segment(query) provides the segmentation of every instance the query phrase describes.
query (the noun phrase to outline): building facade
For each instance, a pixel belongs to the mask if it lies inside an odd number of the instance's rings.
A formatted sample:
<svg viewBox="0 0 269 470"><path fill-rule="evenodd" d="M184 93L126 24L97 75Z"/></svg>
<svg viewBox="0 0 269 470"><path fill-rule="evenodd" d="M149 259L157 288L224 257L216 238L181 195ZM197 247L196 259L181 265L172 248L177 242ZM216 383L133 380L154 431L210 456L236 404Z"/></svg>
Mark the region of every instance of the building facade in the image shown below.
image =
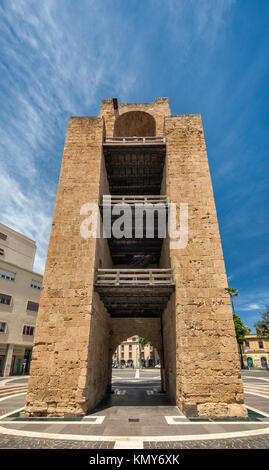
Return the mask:
<svg viewBox="0 0 269 470"><path fill-rule="evenodd" d="M269 367L269 337L260 337L255 334L246 335L245 340L243 344L243 358L245 367L250 367L263 369Z"/></svg>
<svg viewBox="0 0 269 470"><path fill-rule="evenodd" d="M99 116L70 118L67 130L38 317L26 406L23 416L65 416L85 414L99 403L111 387L112 359L116 347L124 340L136 334L149 340L160 353L162 388L185 415L205 417L246 416L242 380L229 295L226 291L227 281L201 117L200 115L171 115L168 98L157 98L151 103L119 103L116 98L103 100ZM153 209L161 205L163 217L170 214L171 203L179 228L168 235L166 230L159 237L158 224L152 224L149 238L141 223L137 231L129 227L128 232L119 237L109 230L106 220L117 223L118 204L129 213L131 222L141 203L145 208L149 203ZM161 226L166 229L166 218Z"/></svg>
<svg viewBox="0 0 269 470"><path fill-rule="evenodd" d="M33 267L36 249L36 245L34 241L4 225L0 223L0 375L3 376L25 374L29 373L38 307L42 285L42 275L33 271Z"/></svg>
<svg viewBox="0 0 269 470"><path fill-rule="evenodd" d="M136 368L143 367L154 367L160 363L160 359L156 348L150 343L143 345L139 342L139 338L136 334L136 336L131 337L124 341L118 346L113 355L113 366L122 367L132 367Z"/></svg>

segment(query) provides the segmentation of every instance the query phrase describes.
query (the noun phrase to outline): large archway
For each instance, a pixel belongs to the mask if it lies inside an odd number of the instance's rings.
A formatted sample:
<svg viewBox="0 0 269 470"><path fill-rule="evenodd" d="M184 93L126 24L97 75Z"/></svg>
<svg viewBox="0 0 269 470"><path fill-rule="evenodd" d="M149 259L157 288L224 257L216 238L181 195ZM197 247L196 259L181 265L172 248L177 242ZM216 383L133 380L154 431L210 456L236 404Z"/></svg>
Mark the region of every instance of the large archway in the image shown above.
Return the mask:
<svg viewBox="0 0 269 470"><path fill-rule="evenodd" d="M125 340L135 334L147 339L157 350L160 360L160 364L161 384L162 390L166 389L163 366L163 344L160 318L132 318L130 322L130 318L112 318L111 339L109 366L110 383L107 389L111 389L112 370L111 366L113 353L115 352L117 346Z"/></svg>
<svg viewBox="0 0 269 470"><path fill-rule="evenodd" d="M139 111L131 111L123 114L118 117L115 122L114 129L114 137L134 137L132 136L141 137L150 137L156 135L156 123L154 118L149 114L145 112Z"/></svg>

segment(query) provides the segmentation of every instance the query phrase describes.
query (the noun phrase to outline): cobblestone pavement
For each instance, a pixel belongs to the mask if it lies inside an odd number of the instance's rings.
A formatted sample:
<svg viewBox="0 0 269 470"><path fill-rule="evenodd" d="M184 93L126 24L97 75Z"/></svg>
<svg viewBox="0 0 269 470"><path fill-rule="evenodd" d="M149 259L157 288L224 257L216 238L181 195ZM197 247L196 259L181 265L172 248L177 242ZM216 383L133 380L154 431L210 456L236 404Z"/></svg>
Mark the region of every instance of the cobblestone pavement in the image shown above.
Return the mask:
<svg viewBox="0 0 269 470"><path fill-rule="evenodd" d="M3 435L1 433L0 442L0 449L113 449L116 442L104 441L101 442L97 441L80 441L58 440L49 439L29 438L21 437L17 436Z"/></svg>
<svg viewBox="0 0 269 470"><path fill-rule="evenodd" d="M263 435L255 438L255 436L246 438L223 439L196 441L172 442L167 441L159 442L144 442L144 449L269 449L269 435Z"/></svg>

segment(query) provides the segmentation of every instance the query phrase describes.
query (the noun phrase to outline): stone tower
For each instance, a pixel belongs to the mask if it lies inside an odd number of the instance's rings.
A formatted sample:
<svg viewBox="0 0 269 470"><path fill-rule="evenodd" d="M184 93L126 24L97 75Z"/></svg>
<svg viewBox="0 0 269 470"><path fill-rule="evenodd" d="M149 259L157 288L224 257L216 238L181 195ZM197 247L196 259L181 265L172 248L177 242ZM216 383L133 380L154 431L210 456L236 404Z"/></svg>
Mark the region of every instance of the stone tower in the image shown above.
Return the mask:
<svg viewBox="0 0 269 470"><path fill-rule="evenodd" d="M65 416L85 414L103 398L111 384L111 359L116 346L128 337L137 334L146 338L158 349L162 367L162 385L172 401L188 416L246 416L237 347L229 298L225 290L227 282L201 118L201 115L171 115L167 98L156 98L154 103L119 104L117 99L103 100L99 117L74 117L69 119L39 311L26 406L24 416ZM89 214L89 203L99 206L101 231L105 210L111 211L117 203L128 205L133 215L137 205L146 201L154 205L162 202L167 210L169 201L176 204L177 217L180 221L182 203L188 204L188 231L185 245L179 249L167 237L157 238L154 224L154 235L150 238L138 237L133 230L129 238L83 237L80 230Z"/></svg>

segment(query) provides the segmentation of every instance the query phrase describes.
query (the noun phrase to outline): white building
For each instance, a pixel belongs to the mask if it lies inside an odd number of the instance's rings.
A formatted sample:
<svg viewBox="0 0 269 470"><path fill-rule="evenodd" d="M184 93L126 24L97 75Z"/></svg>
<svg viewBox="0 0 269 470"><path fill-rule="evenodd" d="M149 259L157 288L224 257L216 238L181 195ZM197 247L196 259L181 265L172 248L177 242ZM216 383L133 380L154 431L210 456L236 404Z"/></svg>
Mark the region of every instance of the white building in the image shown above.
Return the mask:
<svg viewBox="0 0 269 470"><path fill-rule="evenodd" d="M136 334L136 336L131 337L121 343L117 348L113 355L113 363L124 367L128 366L132 367L137 368L141 366L146 367L152 367L156 366L159 362L159 357L156 349L149 343L143 346L138 340L139 338Z"/></svg>
<svg viewBox="0 0 269 470"><path fill-rule="evenodd" d="M37 313L39 305L40 293L42 286L43 276L33 271L33 267L36 250L36 242L0 223L0 376L16 375L29 372L30 363Z"/></svg>

